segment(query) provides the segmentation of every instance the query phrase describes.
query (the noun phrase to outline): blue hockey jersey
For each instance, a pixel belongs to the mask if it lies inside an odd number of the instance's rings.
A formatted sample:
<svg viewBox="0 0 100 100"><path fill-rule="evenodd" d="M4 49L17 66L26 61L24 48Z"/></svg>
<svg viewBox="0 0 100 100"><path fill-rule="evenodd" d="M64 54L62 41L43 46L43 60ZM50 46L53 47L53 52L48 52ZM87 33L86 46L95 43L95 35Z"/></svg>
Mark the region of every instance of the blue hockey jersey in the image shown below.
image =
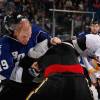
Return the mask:
<svg viewBox="0 0 100 100"><path fill-rule="evenodd" d="M27 45L23 45L15 39L8 36L4 36L0 38L0 75L4 76L6 79L10 79L10 77L12 73L13 69L14 70L16 62L19 62L21 58L22 59L26 54L27 56L28 51L38 43L44 40L45 39L51 40L50 39L50 38L49 34L41 29L41 28L34 24L32 24L32 35Z"/></svg>

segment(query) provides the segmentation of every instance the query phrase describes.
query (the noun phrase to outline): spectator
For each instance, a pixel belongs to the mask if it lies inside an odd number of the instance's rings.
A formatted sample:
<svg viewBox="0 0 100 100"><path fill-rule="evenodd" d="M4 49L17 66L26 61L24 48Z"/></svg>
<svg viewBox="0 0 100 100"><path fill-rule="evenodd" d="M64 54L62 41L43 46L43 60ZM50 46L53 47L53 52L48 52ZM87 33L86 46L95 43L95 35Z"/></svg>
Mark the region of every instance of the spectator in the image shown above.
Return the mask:
<svg viewBox="0 0 100 100"><path fill-rule="evenodd" d="M2 30L1 30L2 28L1 23L2 25L2 21L5 15L5 10L4 6L6 2L6 0L0 0L0 37L2 34Z"/></svg>
<svg viewBox="0 0 100 100"><path fill-rule="evenodd" d="M96 19L100 20L100 0L94 0L93 3L93 10L96 12L95 17Z"/></svg>
<svg viewBox="0 0 100 100"><path fill-rule="evenodd" d="M2 35L7 34L7 31L3 28L5 28L4 22L5 24L4 20L5 22L5 18L6 20L8 15L10 17L14 12L15 14L15 4L13 2L9 2L5 4L5 15L3 17L1 25L1 31ZM8 18L8 20L9 20L9 19Z"/></svg>

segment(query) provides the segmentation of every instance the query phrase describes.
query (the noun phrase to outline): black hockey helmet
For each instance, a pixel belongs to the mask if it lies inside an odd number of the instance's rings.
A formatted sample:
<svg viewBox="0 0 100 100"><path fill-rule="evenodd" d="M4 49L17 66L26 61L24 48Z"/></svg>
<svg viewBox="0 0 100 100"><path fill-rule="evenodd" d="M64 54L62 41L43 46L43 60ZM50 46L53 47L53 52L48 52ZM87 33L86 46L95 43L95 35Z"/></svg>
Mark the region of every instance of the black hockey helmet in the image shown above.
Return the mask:
<svg viewBox="0 0 100 100"><path fill-rule="evenodd" d="M6 35L4 34L8 35L11 35L13 33L16 26L22 19L27 19L27 18L19 14L11 14L13 15L9 15L5 16L2 23L3 27L3 32L4 30L3 34Z"/></svg>

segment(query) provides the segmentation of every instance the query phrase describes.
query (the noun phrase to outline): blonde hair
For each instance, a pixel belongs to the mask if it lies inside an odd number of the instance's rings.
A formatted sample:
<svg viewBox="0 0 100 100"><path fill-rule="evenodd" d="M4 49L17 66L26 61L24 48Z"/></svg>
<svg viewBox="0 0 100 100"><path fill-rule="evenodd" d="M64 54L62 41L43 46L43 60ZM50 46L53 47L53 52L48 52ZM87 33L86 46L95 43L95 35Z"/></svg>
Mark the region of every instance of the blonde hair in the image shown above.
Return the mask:
<svg viewBox="0 0 100 100"><path fill-rule="evenodd" d="M15 36L18 35L21 31L25 31L24 32L28 30L31 26L31 24L28 19L24 18L16 25L15 29L14 33L15 31Z"/></svg>

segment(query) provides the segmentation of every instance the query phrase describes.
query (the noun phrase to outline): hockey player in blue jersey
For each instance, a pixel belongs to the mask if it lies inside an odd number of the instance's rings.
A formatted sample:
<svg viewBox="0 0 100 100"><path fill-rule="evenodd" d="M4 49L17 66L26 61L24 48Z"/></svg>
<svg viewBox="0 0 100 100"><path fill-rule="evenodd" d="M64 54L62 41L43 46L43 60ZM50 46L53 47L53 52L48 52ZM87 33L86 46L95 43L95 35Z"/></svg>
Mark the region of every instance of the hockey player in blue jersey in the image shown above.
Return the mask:
<svg viewBox="0 0 100 100"><path fill-rule="evenodd" d="M16 81L15 75L16 77L15 73L17 69L17 67L16 67L21 59L26 55L28 54L28 51L38 43L44 40L44 39L48 39L49 42L54 45L58 43L61 43L61 40L60 39L56 37L52 38L50 38L49 34L41 29L41 28L34 24L31 25L27 18L24 17L20 15L16 16L14 14L13 18L11 15L10 17L8 16L4 19L5 27L10 34L9 36L5 35L2 38L1 36L0 43L0 80L11 80ZM1 97L2 93L2 91L0 94Z"/></svg>

